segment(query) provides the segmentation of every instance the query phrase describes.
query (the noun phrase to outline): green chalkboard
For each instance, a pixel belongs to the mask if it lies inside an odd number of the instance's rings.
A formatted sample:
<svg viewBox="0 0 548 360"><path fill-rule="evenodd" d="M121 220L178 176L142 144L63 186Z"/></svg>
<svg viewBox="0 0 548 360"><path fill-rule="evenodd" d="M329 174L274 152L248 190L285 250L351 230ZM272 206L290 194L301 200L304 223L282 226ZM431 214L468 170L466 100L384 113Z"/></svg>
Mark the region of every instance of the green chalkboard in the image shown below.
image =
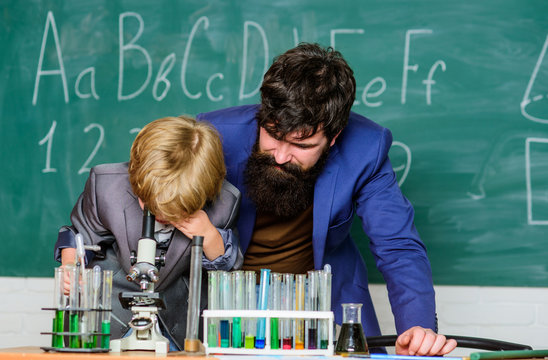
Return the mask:
<svg viewBox="0 0 548 360"><path fill-rule="evenodd" d="M190 114L257 101L262 75L274 57L301 41L331 45L342 52L355 71L358 88L354 110L391 129L395 142L390 154L403 191L416 208L416 225L428 248L436 285L465 285L548 286L548 3L544 0L455 1L353 0L341 1L319 0L285 1L248 0L234 1L103 1L99 0L31 1L2 0L0 28L0 238L4 254L0 276L53 276L52 250L58 227L69 222L69 213L93 164L126 160L136 131L150 120L169 115ZM361 227L355 223L354 231L376 283L383 280L374 268Z"/></svg>

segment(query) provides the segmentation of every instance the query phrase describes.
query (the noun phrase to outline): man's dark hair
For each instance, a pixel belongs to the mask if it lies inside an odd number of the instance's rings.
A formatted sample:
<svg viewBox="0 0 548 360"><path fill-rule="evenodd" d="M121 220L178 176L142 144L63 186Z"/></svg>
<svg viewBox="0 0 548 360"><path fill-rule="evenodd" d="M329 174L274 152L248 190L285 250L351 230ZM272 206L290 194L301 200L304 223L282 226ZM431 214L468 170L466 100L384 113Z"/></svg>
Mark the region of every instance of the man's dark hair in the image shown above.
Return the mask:
<svg viewBox="0 0 548 360"><path fill-rule="evenodd" d="M317 44L302 43L277 57L272 65L266 73L261 88L261 105L257 117L259 126L265 128L271 136L280 139L292 132L302 132L300 137L305 138L313 135L319 130L323 130L326 137L330 142L347 124L350 110L354 101L356 85L352 70L339 52L330 48L324 49Z"/></svg>

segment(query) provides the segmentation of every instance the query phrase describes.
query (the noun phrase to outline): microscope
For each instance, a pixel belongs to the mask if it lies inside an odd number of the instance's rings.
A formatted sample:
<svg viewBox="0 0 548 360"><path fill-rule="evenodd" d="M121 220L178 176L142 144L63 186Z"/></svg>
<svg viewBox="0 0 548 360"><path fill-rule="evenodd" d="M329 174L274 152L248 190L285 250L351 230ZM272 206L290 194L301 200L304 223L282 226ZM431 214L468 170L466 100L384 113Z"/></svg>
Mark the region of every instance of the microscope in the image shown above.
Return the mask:
<svg viewBox="0 0 548 360"><path fill-rule="evenodd" d="M158 319L158 311L166 307L158 292L154 292L154 284L159 280L158 269L165 264L165 257L163 253L157 258L156 253L157 242L154 237L155 217L145 206L143 213L142 235L138 242L137 254L132 251L131 262L132 266L129 273L126 277L128 281L137 283L140 287L141 292L123 292L118 295L123 307L132 311L132 318L129 323L132 330L130 335L121 339L111 340L110 344L112 352L119 352L127 350L153 350L157 353L166 354L169 349L169 340L161 334Z"/></svg>

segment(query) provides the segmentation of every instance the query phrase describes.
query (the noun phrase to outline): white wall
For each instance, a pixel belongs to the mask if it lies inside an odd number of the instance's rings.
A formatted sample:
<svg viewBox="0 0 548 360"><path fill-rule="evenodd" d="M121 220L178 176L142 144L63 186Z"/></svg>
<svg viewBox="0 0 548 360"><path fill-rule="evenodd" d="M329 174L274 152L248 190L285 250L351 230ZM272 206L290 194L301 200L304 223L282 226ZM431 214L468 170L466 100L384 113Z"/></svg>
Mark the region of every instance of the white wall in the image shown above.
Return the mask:
<svg viewBox="0 0 548 360"><path fill-rule="evenodd" d="M527 288L448 286L436 286L436 292L440 333L448 334L483 337L526 344L536 349L548 349L548 288ZM23 346L49 346L51 337L39 333L51 330L52 312L40 310L52 305L53 278L32 278L2 277L0 281L0 295L2 302L0 309L0 348ZM372 285L371 289L375 306L383 334L395 334L395 329L385 287L381 285ZM463 355L469 353L471 349L462 349L451 355Z"/></svg>

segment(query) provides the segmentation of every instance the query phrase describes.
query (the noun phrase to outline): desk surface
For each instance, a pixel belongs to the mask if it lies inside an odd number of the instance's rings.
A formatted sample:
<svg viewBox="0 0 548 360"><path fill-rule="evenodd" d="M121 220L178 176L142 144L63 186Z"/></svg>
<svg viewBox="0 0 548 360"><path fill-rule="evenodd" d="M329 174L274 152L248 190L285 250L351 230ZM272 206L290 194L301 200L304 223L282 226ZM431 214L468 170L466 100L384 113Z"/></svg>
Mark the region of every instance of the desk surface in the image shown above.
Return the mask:
<svg viewBox="0 0 548 360"><path fill-rule="evenodd" d="M140 360L164 358L167 357L178 357L187 360L192 360L215 359L213 356L202 356L188 355L184 352L171 352L166 355L158 355L152 351L126 351L119 353L114 353L110 352L106 353L78 353L56 352L48 352L44 351L38 347L32 346L27 347L20 347L0 349L0 358L3 360L19 360L23 359L28 360L68 360L73 359L84 360L104 360L108 357L121 357L127 360L135 358Z"/></svg>

